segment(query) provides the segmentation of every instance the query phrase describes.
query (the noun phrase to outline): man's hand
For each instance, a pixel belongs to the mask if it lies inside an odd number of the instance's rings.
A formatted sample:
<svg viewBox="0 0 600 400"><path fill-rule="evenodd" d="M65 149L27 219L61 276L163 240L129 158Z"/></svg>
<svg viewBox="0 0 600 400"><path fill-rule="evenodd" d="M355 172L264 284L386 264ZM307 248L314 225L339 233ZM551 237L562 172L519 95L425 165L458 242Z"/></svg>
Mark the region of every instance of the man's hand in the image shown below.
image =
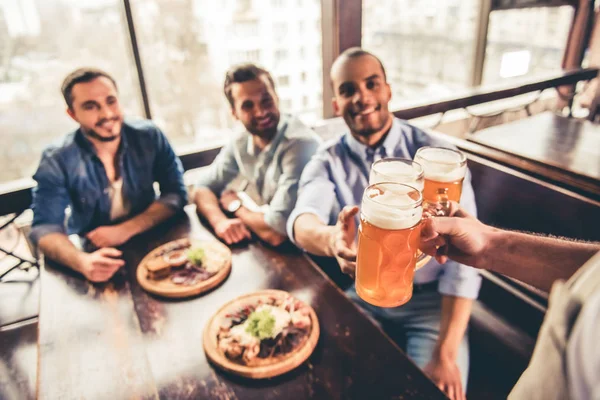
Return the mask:
<svg viewBox="0 0 600 400"><path fill-rule="evenodd" d="M128 241L133 236L129 230L121 224L117 225L98 227L87 234L86 237L98 248L119 246Z"/></svg>
<svg viewBox="0 0 600 400"><path fill-rule="evenodd" d="M431 361L424 367L423 371L436 385L443 392L452 400L466 400L466 397L462 387L460 370L454 361L449 358L434 356Z"/></svg>
<svg viewBox="0 0 600 400"><path fill-rule="evenodd" d="M425 253L434 257L440 264L444 264L449 258L466 265L477 267L482 259L488 239L487 235L494 229L485 225L462 209L455 201L450 203L450 217L435 217L425 220L421 233L420 249Z"/></svg>
<svg viewBox="0 0 600 400"><path fill-rule="evenodd" d="M216 224L214 228L216 235L223 240L228 244L234 244L242 241L251 238L251 234L242 221L238 218L229 219L225 218Z"/></svg>
<svg viewBox="0 0 600 400"><path fill-rule="evenodd" d="M331 254L335 257L338 262L343 273L348 275L354 279L356 267L357 249L355 240L357 231L355 216L359 210L357 206L345 206L338 216L338 220L330 237L329 246Z"/></svg>
<svg viewBox="0 0 600 400"><path fill-rule="evenodd" d="M79 261L76 267L87 279L93 282L104 282L109 280L115 273L119 269L126 263L120 258L122 252L114 248L102 248L92 253L86 253L82 252L79 257Z"/></svg>
<svg viewBox="0 0 600 400"><path fill-rule="evenodd" d="M239 200L239 198L236 192L232 190L225 190L221 195L221 196L219 201L221 206L224 210L228 210L229 206L230 203L235 200Z"/></svg>

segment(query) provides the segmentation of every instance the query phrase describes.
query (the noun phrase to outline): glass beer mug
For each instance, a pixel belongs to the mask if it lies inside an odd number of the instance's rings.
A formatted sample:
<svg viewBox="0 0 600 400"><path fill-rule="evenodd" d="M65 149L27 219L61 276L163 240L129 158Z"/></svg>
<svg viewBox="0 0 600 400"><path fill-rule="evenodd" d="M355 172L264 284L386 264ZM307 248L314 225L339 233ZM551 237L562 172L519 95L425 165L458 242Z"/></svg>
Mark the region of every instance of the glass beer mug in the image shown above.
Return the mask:
<svg viewBox="0 0 600 400"><path fill-rule="evenodd" d="M458 202L461 196L463 181L467 170L466 157L461 151L446 148L436 147L422 147L417 152L415 156L415 161L419 163L423 168L424 172L424 179L423 200L431 206L441 206L443 209L448 206L448 201L452 200Z"/></svg>
<svg viewBox="0 0 600 400"><path fill-rule="evenodd" d="M417 188L403 184L391 182L380 182L368 186L365 190L362 199L357 254L356 289L359 296L368 303L382 307L395 307L407 303L412 296L415 269L419 254L419 247L423 210L421 192Z"/></svg>
<svg viewBox="0 0 600 400"><path fill-rule="evenodd" d="M371 169L369 177L369 183L370 185L381 182L391 182L400 183L412 186L421 191L423 190L424 182L424 172L422 166L413 160L400 158L383 158L373 163Z"/></svg>

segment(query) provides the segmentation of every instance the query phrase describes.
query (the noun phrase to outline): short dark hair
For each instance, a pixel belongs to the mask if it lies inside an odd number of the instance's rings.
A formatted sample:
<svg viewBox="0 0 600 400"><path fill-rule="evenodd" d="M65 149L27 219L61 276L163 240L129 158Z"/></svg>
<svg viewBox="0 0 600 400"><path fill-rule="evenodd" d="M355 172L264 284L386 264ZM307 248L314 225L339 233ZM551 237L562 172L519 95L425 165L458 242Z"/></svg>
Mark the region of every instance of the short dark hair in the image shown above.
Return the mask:
<svg viewBox="0 0 600 400"><path fill-rule="evenodd" d="M334 62L334 65L339 60L356 58L363 56L371 56L377 60L382 70L384 79L387 81L387 77L385 69L381 60L374 54L359 47L353 47L345 50L338 56Z"/></svg>
<svg viewBox="0 0 600 400"><path fill-rule="evenodd" d="M66 102L69 108L72 108L73 100L72 90L75 84L89 82L99 77L105 77L109 79L117 90L117 84L113 77L101 69L85 67L87 68L80 68L70 73L64 80L61 87L61 91Z"/></svg>
<svg viewBox="0 0 600 400"><path fill-rule="evenodd" d="M241 83L252 80L259 79L262 75L266 76L272 87L275 91L275 83L270 73L266 70L254 64L248 63L237 65L229 69L226 73L224 85L224 93L232 108L234 107L234 100L232 94L232 85L235 83Z"/></svg>

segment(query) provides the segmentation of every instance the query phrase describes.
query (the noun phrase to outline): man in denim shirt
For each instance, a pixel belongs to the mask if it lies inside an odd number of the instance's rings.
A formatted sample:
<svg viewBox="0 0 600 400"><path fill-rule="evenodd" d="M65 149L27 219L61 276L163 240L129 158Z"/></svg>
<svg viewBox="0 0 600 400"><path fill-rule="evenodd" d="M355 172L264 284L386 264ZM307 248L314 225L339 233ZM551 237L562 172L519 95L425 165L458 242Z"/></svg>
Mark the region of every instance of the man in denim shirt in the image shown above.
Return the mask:
<svg viewBox="0 0 600 400"><path fill-rule="evenodd" d="M107 281L124 264L120 251L115 248L139 233L147 230L170 217L183 208L187 199L182 166L163 133L151 121L124 122L115 80L105 72L95 69L78 69L67 76L61 88L66 102L68 115L81 125L78 130L68 135L60 146L51 146L44 151L39 167L34 176L38 186L33 190L33 207L34 214L31 235L33 241L45 255L83 274L87 279L97 282ZM78 250L66 236L74 233L83 236L99 249L89 254ZM157 200L153 185L155 181L159 182L161 194ZM69 205L71 214L65 230L65 210Z"/></svg>
<svg viewBox="0 0 600 400"><path fill-rule="evenodd" d="M301 177L297 204L288 220L288 236L306 251L316 255L336 257L343 272L354 275L355 268L358 206L368 182L371 165L377 158L390 157L413 158L418 148L425 146L451 146L437 141L419 129L393 117L388 108L391 92L382 63L375 56L355 47L346 51L334 62L330 73L334 92L333 106L337 114L343 117L350 131L320 148L308 164ZM477 297L480 285L480 277L474 269L455 262L448 262L443 266L433 260L415 273L415 289L411 301L401 307L381 308L367 304L358 297L353 286L347 294L379 321L400 328L405 335L407 353L451 399L463 399L468 375L468 342L465 334L471 310L472 300ZM469 173L464 180L461 203L470 213L475 214L475 201Z"/></svg>
<svg viewBox="0 0 600 400"><path fill-rule="evenodd" d="M230 104L233 116L243 124L246 131L238 135L229 143L225 145L214 162L201 176L196 185L195 201L199 213L207 218L217 236L229 244L236 243L250 237L250 230L270 245L277 246L286 239L286 225L287 219L295 204L298 184L302 170L320 144L318 136L298 119L290 115L282 115L279 110L279 102L271 75L265 70L252 64L244 64L234 67L226 73L224 92ZM258 194L263 205L260 210L254 210L243 204L235 192L225 189L238 175L251 184ZM233 216L229 219L221 209L228 211Z"/></svg>

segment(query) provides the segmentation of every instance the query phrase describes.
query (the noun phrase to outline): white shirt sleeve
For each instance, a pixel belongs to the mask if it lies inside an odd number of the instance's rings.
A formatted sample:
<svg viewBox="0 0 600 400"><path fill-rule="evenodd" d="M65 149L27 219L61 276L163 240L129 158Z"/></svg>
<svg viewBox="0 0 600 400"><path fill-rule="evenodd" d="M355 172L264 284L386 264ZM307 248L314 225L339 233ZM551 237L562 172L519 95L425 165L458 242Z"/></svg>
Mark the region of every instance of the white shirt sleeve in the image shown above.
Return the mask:
<svg viewBox="0 0 600 400"><path fill-rule="evenodd" d="M330 214L336 200L335 189L335 184L329 179L328 166L323 154L314 157L310 160L304 169L300 179L296 204L287 221L287 231L289 239L298 246L294 234L294 224L296 219L301 215L307 213L316 215L321 222L328 225L330 221Z"/></svg>
<svg viewBox="0 0 600 400"><path fill-rule="evenodd" d="M567 343L566 356L568 386L569 394L572 399L583 399L600 400L600 291L596 291L584 304L579 314Z"/></svg>

